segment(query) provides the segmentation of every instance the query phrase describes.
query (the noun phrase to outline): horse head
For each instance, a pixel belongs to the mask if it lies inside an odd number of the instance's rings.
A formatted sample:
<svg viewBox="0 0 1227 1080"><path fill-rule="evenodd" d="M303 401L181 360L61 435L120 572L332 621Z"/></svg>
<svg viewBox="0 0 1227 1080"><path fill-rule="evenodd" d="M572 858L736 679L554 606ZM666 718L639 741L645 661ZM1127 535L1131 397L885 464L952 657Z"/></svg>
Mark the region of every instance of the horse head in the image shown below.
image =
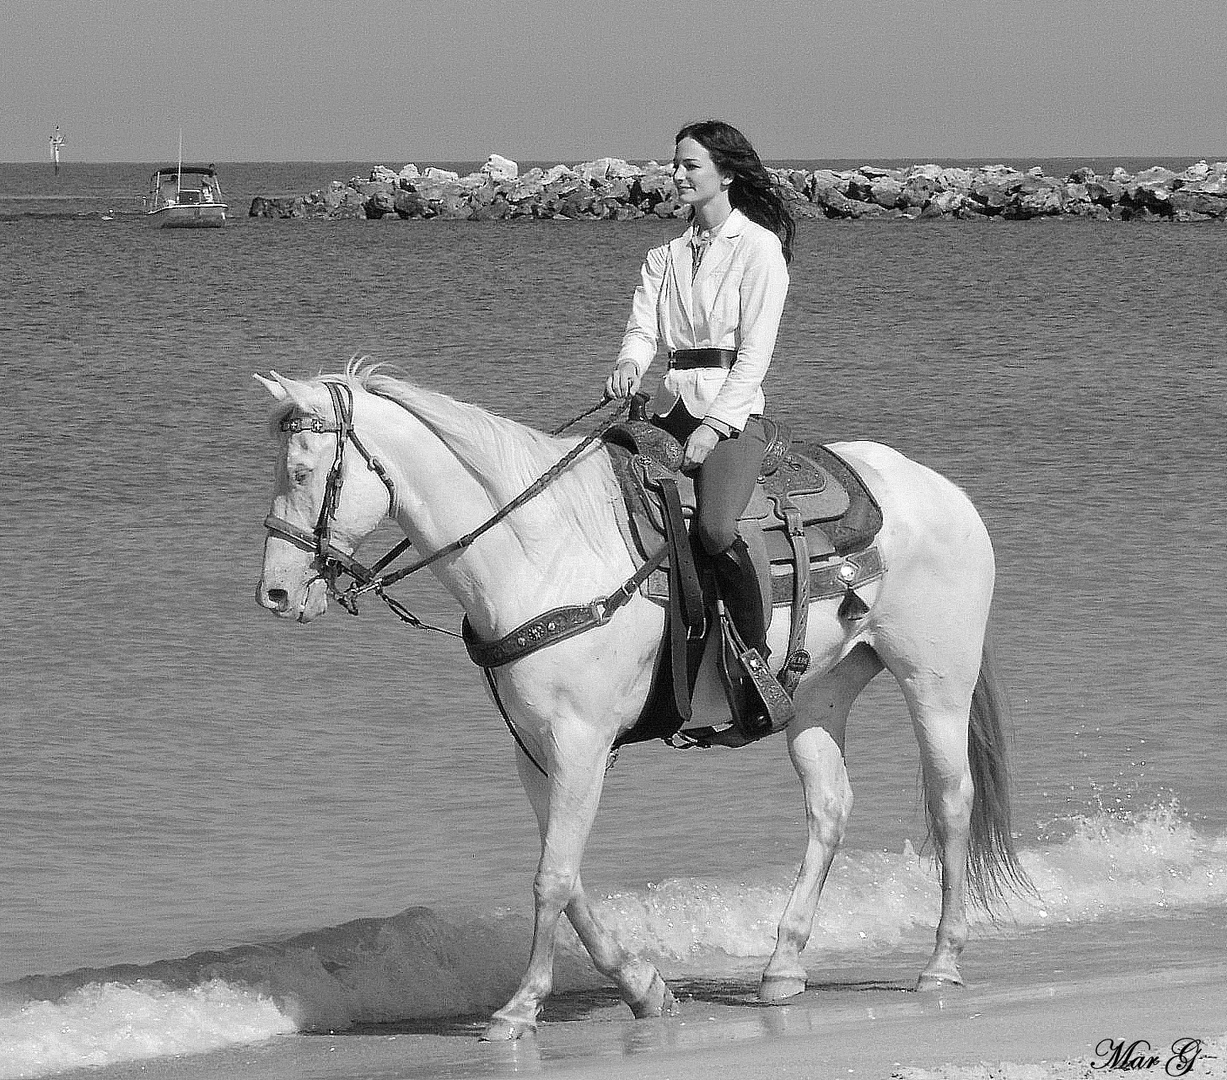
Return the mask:
<svg viewBox="0 0 1227 1080"><path fill-rule="evenodd" d="M307 382L291 380L271 371L271 378L255 375L276 401L269 427L278 439L274 494L268 518L262 573L257 592L257 602L280 617L307 622L324 613L337 572L353 570L352 552L390 512L393 500L392 485L378 460L371 455L353 429L354 385L349 379L330 379Z"/></svg>

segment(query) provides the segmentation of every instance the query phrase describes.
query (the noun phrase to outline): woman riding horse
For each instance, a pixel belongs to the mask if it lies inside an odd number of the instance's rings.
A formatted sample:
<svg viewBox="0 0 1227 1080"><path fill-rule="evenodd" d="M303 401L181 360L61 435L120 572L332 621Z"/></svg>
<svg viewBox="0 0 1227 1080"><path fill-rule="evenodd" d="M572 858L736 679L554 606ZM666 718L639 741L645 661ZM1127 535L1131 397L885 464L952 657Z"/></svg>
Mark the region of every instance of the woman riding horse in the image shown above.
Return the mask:
<svg viewBox="0 0 1227 1080"><path fill-rule="evenodd" d="M673 242L651 250L644 261L623 343L605 392L620 399L635 394L648 367L662 348L668 353L668 369L654 401L654 422L675 436L684 446L683 469L695 470L696 511L694 530L711 563L726 610L745 646L765 661L768 654L764 602L749 551L736 526L752 495L765 451L763 380L769 368L788 286L794 222L754 149L742 133L725 122L710 120L685 126L677 135L672 174L681 203L690 208L691 227Z"/></svg>

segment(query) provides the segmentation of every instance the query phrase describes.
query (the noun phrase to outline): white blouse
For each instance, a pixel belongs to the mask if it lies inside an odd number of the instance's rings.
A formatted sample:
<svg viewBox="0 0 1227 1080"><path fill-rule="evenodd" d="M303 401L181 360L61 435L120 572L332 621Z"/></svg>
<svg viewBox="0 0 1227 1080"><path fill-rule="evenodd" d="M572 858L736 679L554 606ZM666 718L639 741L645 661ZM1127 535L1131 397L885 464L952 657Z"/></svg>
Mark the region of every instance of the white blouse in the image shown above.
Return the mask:
<svg viewBox="0 0 1227 1080"><path fill-rule="evenodd" d="M665 415L680 398L691 415L741 431L750 415L764 412L764 398L761 385L771 360L789 282L788 272L777 235L735 210L713 236L697 268L693 267L692 246L693 228L664 246L652 249L645 259L617 363L633 363L641 378L659 352L698 348L736 349L737 359L731 369L703 368L667 371L652 402L655 415Z"/></svg>

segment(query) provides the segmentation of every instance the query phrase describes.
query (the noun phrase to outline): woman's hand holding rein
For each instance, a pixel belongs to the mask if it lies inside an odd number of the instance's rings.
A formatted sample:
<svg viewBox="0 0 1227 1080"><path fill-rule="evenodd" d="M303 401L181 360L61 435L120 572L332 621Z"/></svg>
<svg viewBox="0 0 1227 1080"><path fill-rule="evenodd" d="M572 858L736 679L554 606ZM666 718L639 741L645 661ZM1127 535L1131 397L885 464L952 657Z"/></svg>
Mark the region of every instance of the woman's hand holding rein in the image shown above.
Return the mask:
<svg viewBox="0 0 1227 1080"><path fill-rule="evenodd" d="M630 397L638 391L641 383L641 377L634 363L624 362L616 366L607 380L605 389L607 397L620 400Z"/></svg>

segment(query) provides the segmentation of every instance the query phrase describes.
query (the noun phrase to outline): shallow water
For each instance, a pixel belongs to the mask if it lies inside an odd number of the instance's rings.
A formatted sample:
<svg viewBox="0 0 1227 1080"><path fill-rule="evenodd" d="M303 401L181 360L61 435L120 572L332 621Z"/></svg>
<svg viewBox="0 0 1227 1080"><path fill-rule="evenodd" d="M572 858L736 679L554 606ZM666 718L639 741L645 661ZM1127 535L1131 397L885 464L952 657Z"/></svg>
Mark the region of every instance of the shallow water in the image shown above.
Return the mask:
<svg viewBox="0 0 1227 1080"><path fill-rule="evenodd" d="M410 379L547 429L593 402L617 344L642 251L675 232L676 223L276 223L237 218L217 233L160 233L127 213L112 220L22 211L0 219L9 282L0 295L0 354L6 393L0 508L14 570L2 595L0 846L0 1048L22 1023L47 1033L71 1017L125 1014L109 997L161 978L152 1026L168 1046L188 1029L236 1042L287 1025L482 1011L513 983L525 943L536 829L512 771L512 745L463 651L453 640L409 631L378 610L299 627L276 623L253 603L270 488L267 401L250 372L339 370L355 352L398 364ZM767 391L772 408L807 436L881 439L945 473L970 492L993 536L999 561L993 632L1014 708L1015 829L1044 904L1020 914L1016 933L1227 905L1227 718L1223 698L1227 482L1217 441L1224 422L1227 245L1218 226L935 222L802 225L790 301ZM610 776L584 874L612 921L680 976L749 975L769 946L803 839L799 794L781 740L736 753L680 754L658 746L630 747ZM882 678L857 703L847 746L857 805L810 951L812 970L903 947L910 976L931 937L938 896L922 848L915 744L900 694ZM421 616L454 626L459 614L429 580L403 591ZM292 940L305 931L353 975L341 995ZM359 918L373 918L398 974L363 966ZM96 984L94 1006L50 1004L32 1020L30 1000ZM215 971L193 951L272 943L273 960L241 949ZM566 953L561 983L582 988L595 978L584 960ZM319 184L273 170L264 192L306 190ZM281 986L299 1005L258 1003L247 986ZM85 1064L94 1035L65 1051ZM13 983L87 968L94 974ZM26 1070L50 1062L27 1047Z"/></svg>

